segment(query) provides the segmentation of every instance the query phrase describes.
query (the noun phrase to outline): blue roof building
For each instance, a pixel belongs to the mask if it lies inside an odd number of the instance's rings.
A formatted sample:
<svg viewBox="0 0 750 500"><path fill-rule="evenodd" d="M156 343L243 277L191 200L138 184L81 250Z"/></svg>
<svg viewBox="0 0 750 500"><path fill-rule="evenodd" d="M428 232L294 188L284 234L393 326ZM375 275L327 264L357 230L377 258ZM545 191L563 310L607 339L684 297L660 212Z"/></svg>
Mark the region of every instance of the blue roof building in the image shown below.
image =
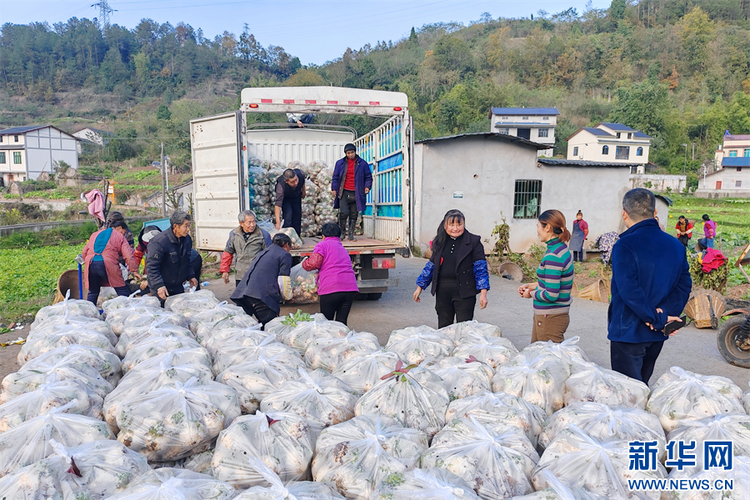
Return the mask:
<svg viewBox="0 0 750 500"><path fill-rule="evenodd" d="M52 173L61 161L77 170L78 163L77 139L71 135L56 127L48 125L10 127L0 131L0 185L6 186L15 181L35 180L44 172Z"/></svg>
<svg viewBox="0 0 750 500"><path fill-rule="evenodd" d="M593 127L582 127L567 139L568 143L567 159L572 160L580 160L631 165L632 173L643 173L645 166L648 162L649 152L652 138L646 134L623 124L618 123L602 122Z"/></svg>

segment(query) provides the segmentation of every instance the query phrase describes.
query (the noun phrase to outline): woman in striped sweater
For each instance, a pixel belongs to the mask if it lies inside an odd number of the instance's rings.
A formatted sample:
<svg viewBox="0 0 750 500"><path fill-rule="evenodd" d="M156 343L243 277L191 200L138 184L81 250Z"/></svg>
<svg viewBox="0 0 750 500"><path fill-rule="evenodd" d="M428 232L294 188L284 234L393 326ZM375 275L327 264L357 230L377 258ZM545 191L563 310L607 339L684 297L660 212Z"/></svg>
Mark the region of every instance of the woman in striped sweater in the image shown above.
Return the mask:
<svg viewBox="0 0 750 500"><path fill-rule="evenodd" d="M570 240L571 235L567 229L564 215L559 210L547 210L538 217L537 232L540 240L547 245L547 250L537 270L538 283L524 284L517 289L522 298L533 298L534 318L531 343L550 340L558 343L562 342L569 323L569 312L574 274L574 264L566 243Z"/></svg>

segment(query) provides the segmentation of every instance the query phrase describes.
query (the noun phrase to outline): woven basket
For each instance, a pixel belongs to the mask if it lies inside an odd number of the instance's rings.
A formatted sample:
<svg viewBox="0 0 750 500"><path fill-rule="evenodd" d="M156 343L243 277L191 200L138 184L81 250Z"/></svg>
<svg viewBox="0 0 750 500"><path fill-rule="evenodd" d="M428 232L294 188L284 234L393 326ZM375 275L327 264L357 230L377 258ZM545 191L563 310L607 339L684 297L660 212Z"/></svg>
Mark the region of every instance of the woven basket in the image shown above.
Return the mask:
<svg viewBox="0 0 750 500"><path fill-rule="evenodd" d="M721 294L713 290L708 290L700 289L692 292L685 308L685 313L690 319L694 321L697 328L701 329L708 328L717 329L719 325L719 319L723 316L726 309L725 300Z"/></svg>
<svg viewBox="0 0 750 500"><path fill-rule="evenodd" d="M62 273L59 278L55 295L52 303L57 303L63 301L68 290L70 291L70 299L79 299L79 291L78 270L67 270ZM87 293L84 283L83 297L85 300Z"/></svg>
<svg viewBox="0 0 750 500"><path fill-rule="evenodd" d="M606 282L602 279L600 279L590 285L578 291L578 298L579 298L608 303L609 301L609 294Z"/></svg>

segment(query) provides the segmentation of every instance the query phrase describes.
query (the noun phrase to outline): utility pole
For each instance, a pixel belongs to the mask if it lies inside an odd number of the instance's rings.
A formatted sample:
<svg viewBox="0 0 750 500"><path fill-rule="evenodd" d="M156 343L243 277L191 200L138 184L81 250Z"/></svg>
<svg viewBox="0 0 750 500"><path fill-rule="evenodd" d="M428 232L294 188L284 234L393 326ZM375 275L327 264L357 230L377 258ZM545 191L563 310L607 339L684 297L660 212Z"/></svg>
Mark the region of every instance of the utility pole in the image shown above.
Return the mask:
<svg viewBox="0 0 750 500"><path fill-rule="evenodd" d="M692 161L695 161L695 143L691 143L692 145Z"/></svg>
<svg viewBox="0 0 750 500"><path fill-rule="evenodd" d="M685 143L681 144L684 146L685 150L685 158L684 162L683 175L686 175L686 166L687 152L687 148L688 144Z"/></svg>
<svg viewBox="0 0 750 500"><path fill-rule="evenodd" d="M107 0L101 0L96 3L91 5L91 7L98 7L100 12L98 22L99 20L99 26L103 34L105 34L110 24L109 17L112 12L116 11L110 7Z"/></svg>
<svg viewBox="0 0 750 500"><path fill-rule="evenodd" d="M162 141L161 146L160 166L162 170L162 217L166 217L166 171L164 159L164 145Z"/></svg>

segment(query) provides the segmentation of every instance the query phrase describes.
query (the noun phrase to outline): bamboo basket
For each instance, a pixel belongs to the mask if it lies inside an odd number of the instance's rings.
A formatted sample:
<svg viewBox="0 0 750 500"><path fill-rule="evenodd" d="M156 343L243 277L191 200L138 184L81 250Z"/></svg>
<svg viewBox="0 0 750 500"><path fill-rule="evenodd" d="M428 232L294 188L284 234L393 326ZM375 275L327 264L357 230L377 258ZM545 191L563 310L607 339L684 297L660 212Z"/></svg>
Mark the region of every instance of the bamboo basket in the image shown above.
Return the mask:
<svg viewBox="0 0 750 500"><path fill-rule="evenodd" d="M609 292L605 280L600 279L592 284L578 291L578 298L579 298L608 303L609 301Z"/></svg>
<svg viewBox="0 0 750 500"><path fill-rule="evenodd" d="M55 295L53 300L53 304L63 301L67 292L70 291L70 299L79 299L79 291L78 270L67 270L62 273L59 278ZM84 283L83 297L85 300L87 293Z"/></svg>
<svg viewBox="0 0 750 500"><path fill-rule="evenodd" d="M725 300L722 294L713 290L706 290L700 289L692 292L684 311L687 316L695 322L697 328L701 329L708 328L717 329L719 325L719 319L724 315L726 308Z"/></svg>

